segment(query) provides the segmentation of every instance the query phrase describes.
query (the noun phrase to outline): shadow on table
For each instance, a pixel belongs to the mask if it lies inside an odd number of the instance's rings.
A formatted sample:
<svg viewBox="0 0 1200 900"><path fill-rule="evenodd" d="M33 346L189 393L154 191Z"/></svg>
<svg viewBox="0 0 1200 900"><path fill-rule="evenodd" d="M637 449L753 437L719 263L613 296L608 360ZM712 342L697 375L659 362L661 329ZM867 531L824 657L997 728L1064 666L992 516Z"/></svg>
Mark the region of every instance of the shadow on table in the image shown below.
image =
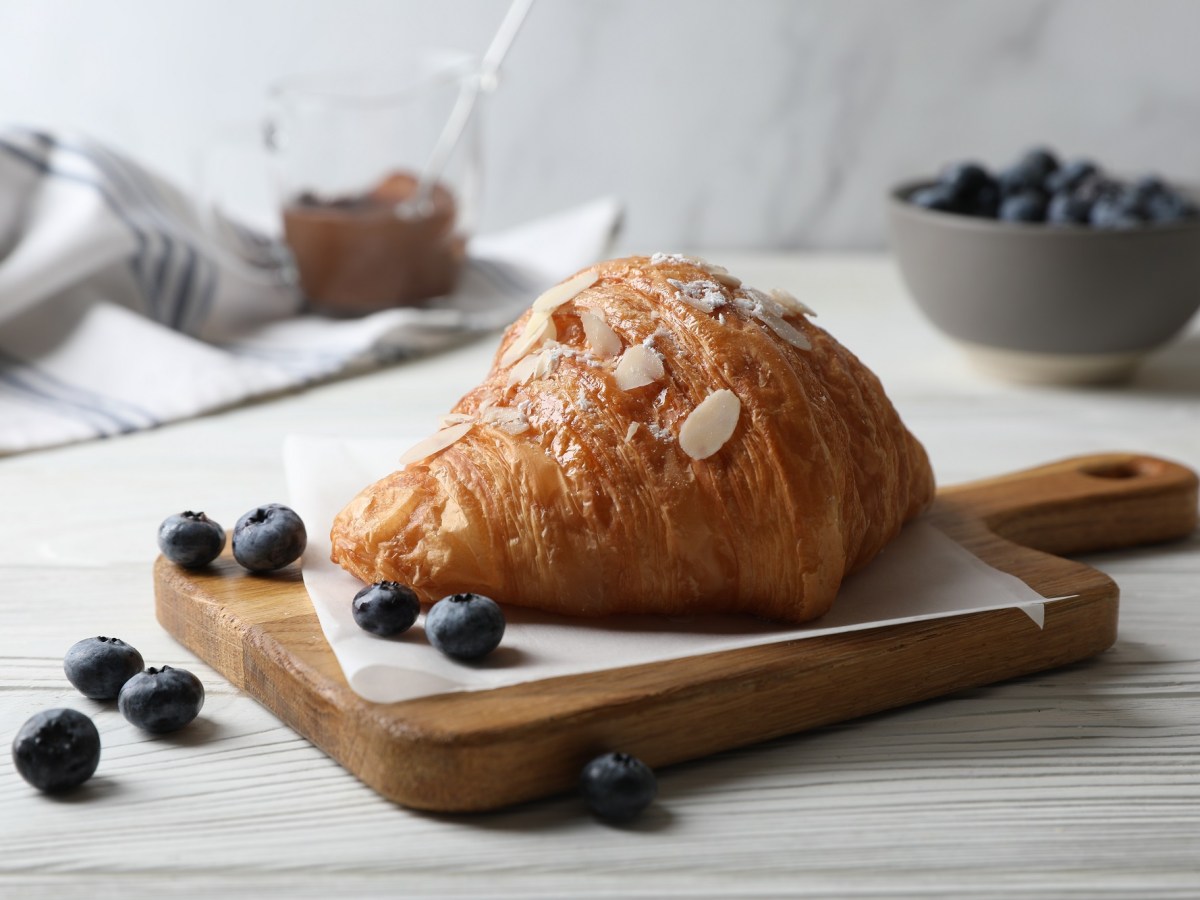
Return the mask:
<svg viewBox="0 0 1200 900"><path fill-rule="evenodd" d="M192 747L203 746L227 736L228 727L217 720L207 717L202 710L199 716L185 727L175 732L154 736L153 740L181 747Z"/></svg>
<svg viewBox="0 0 1200 900"><path fill-rule="evenodd" d="M659 797L640 819L622 826L594 821L580 797L568 795L532 802L511 809L477 815L416 814L459 827L488 831L535 834L590 827L648 833L668 831L682 815L708 816L742 790L746 800L778 790L790 792L799 807L810 808L840 784L855 793L871 782L918 790L923 803L936 803L935 791L921 792L913 785L938 783L963 771L1004 776L1018 760L1031 771L1040 766L1056 771L1062 760L1104 754L1133 730L1160 726L1155 712L1119 690L1140 672L1153 673L1178 661L1160 645L1120 639L1112 649L1092 659L866 716L664 768L659 773ZM688 813L672 812L672 807L688 807Z"/></svg>
<svg viewBox="0 0 1200 900"><path fill-rule="evenodd" d="M516 807L491 813L459 815L412 811L416 815L460 827L473 828L483 831L538 833L560 833L564 828L597 827L632 833L652 833L665 831L671 827L675 818L668 806L656 800L637 820L626 823L610 823L597 819L592 815L579 795L568 794L529 802ZM662 794L660 782L660 799Z"/></svg>
<svg viewBox="0 0 1200 900"><path fill-rule="evenodd" d="M42 796L49 802L66 805L85 804L113 798L127 789L120 781L109 776L101 775L96 775L80 786L64 792L43 794Z"/></svg>
<svg viewBox="0 0 1200 900"><path fill-rule="evenodd" d="M1065 767L1130 751L1130 734L1157 733L1170 722L1133 687L1177 668L1180 656L1159 642L1143 641L1134 634L1119 637L1113 648L1091 659L893 709L661 769L658 798L642 818L629 825L607 827L634 832L663 832L678 824L681 816L713 816L737 794L750 803L782 790L795 799L798 810L820 807L831 791L857 793L870 784L914 791L922 805L938 805L946 780L965 776L1009 778L1014 766L1052 778L1069 774ZM594 821L578 796L561 796L493 813L465 816L421 814L462 828L534 834L586 827L606 827ZM1179 542L1163 547L1093 558L1096 565L1135 554L1153 568L1155 556L1180 553Z"/></svg>

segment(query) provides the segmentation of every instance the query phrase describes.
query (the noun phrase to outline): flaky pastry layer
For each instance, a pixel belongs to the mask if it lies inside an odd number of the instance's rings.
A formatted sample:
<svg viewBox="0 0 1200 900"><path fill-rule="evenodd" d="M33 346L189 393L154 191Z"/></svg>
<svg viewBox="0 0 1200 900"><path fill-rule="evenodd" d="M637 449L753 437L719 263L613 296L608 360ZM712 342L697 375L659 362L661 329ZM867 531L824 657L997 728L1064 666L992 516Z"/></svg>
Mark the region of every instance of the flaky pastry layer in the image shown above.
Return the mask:
<svg viewBox="0 0 1200 900"><path fill-rule="evenodd" d="M788 622L811 620L828 610L844 577L870 560L933 498L933 477L925 451L903 425L876 377L785 294L766 294L701 261L658 255L614 260L593 267L527 313L506 331L487 378L457 403L432 451L360 492L336 518L331 532L334 560L364 581L395 580L412 586L426 603L458 591L481 592L501 602L571 615L741 613Z"/></svg>

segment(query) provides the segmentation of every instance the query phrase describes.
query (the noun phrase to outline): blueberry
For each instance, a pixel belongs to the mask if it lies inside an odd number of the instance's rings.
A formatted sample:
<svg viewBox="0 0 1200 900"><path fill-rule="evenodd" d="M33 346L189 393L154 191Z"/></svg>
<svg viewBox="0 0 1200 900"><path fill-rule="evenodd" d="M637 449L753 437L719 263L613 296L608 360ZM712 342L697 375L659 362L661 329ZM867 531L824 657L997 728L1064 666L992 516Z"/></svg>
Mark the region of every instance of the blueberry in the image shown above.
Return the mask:
<svg viewBox="0 0 1200 900"><path fill-rule="evenodd" d="M382 581L361 589L354 597L352 609L355 622L363 629L374 634L387 637L405 632L414 624L420 612L420 604L417 595L411 588L392 581Z"/></svg>
<svg viewBox="0 0 1200 900"><path fill-rule="evenodd" d="M980 188L993 183L992 178L982 166L974 162L960 162L949 166L943 171L939 179L939 184L946 185L957 198L972 198Z"/></svg>
<svg viewBox="0 0 1200 900"><path fill-rule="evenodd" d="M238 563L252 572L266 572L279 569L298 559L302 555L307 543L306 529L300 517L289 507L276 503L272 503L257 507L241 517L234 526L232 543L234 556Z"/></svg>
<svg viewBox="0 0 1200 900"><path fill-rule="evenodd" d="M169 517L160 524L158 535L158 546L165 557L178 565L188 568L200 568L206 566L219 556L225 544L225 532L221 526L201 512L186 511Z"/></svg>
<svg viewBox="0 0 1200 900"><path fill-rule="evenodd" d="M1084 225L1088 224L1091 206L1088 202L1066 191L1055 194L1051 199L1046 214L1046 221L1051 224L1060 225Z"/></svg>
<svg viewBox="0 0 1200 900"><path fill-rule="evenodd" d="M998 214L1001 198L999 186L996 182L990 181L979 188L972 197L967 206L966 212L973 216L989 218L995 218Z"/></svg>
<svg viewBox="0 0 1200 900"><path fill-rule="evenodd" d="M1117 196L1118 204L1123 211L1143 221L1149 220L1148 204L1153 195L1142 191L1135 185L1126 185Z"/></svg>
<svg viewBox="0 0 1200 900"><path fill-rule="evenodd" d="M1092 226L1099 229L1125 229L1136 228L1142 225L1146 219L1139 209L1136 197L1130 191L1103 196L1093 205L1088 219Z"/></svg>
<svg viewBox="0 0 1200 900"><path fill-rule="evenodd" d="M1100 173L1098 167L1088 159L1078 159L1064 165L1053 172L1047 177L1045 182L1047 189L1053 193L1072 192L1086 180Z"/></svg>
<svg viewBox="0 0 1200 900"><path fill-rule="evenodd" d="M1077 184L1073 191L1074 195L1091 204L1095 203L1102 199L1109 199L1118 196L1121 192L1121 186L1119 182L1102 176L1098 172L1085 178Z"/></svg>
<svg viewBox="0 0 1200 900"><path fill-rule="evenodd" d="M1047 189L1047 180L1058 167L1057 159L1051 151L1043 148L1036 148L1026 152L1015 164L1000 172L998 178L1001 194L1005 198L1031 190L1043 191Z"/></svg>
<svg viewBox="0 0 1200 900"><path fill-rule="evenodd" d="M1157 176L1151 174L1140 177L1132 186L1132 190L1138 198L1140 202L1144 202L1157 195L1165 193L1169 190L1164 182Z"/></svg>
<svg viewBox="0 0 1200 900"><path fill-rule="evenodd" d="M1184 196L1173 190L1167 189L1161 193L1151 196L1145 203L1146 214L1151 221L1161 223L1179 222L1200 218L1200 212L1195 205Z"/></svg>
<svg viewBox="0 0 1200 900"><path fill-rule="evenodd" d="M1029 191L1042 189L1043 181L1041 174L1032 168L1019 163L999 173L998 182L1002 197L1007 198Z"/></svg>
<svg viewBox="0 0 1200 900"><path fill-rule="evenodd" d="M431 644L445 655L458 659L471 660L485 656L499 645L505 629L505 618L499 605L489 598L478 594L462 593L445 597L433 605L426 617L425 632Z"/></svg>
<svg viewBox="0 0 1200 900"><path fill-rule="evenodd" d="M1044 184L1045 180L1059 168L1059 161L1053 151L1045 147L1036 147L1027 151L1018 164L1035 173L1040 184Z"/></svg>
<svg viewBox="0 0 1200 900"><path fill-rule="evenodd" d="M1131 198L1127 203L1135 204L1136 212L1143 221L1164 222L1179 222L1200 217L1200 213L1195 204L1180 192L1155 175L1145 175L1137 180L1128 190Z"/></svg>
<svg viewBox="0 0 1200 900"><path fill-rule="evenodd" d="M1037 222L1044 221L1046 213L1047 203L1044 195L1037 190L1028 190L1006 197L1001 204L998 218L1004 221L1017 222Z"/></svg>
<svg viewBox="0 0 1200 900"><path fill-rule="evenodd" d="M204 688L199 679L189 671L164 665L160 668L149 668L128 680L119 693L118 706L121 713L132 725L153 733L166 733L178 730L196 718L204 703Z"/></svg>
<svg viewBox="0 0 1200 900"><path fill-rule="evenodd" d="M96 700L112 700L117 698L124 683L144 668L143 658L137 650L119 639L100 636L82 640L71 646L64 657L64 671L69 682L86 697Z"/></svg>
<svg viewBox="0 0 1200 900"><path fill-rule="evenodd" d="M581 789L585 800L593 812L600 817L614 822L625 822L634 819L646 809L656 796L657 784L653 771L644 763L631 755L620 753L607 753L592 760L584 768L581 775Z"/></svg>
<svg viewBox="0 0 1200 900"><path fill-rule="evenodd" d="M39 712L26 721L13 740L12 751L15 768L26 781L39 790L50 793L69 790L82 784L93 775L98 765L101 751L100 737L95 725L89 717L75 709L59 708Z"/></svg>
<svg viewBox="0 0 1200 900"><path fill-rule="evenodd" d="M998 208L1000 195L998 184L982 166L973 162L962 162L947 167L942 173L938 185L944 192L949 191L949 202L947 206L948 211L964 213L969 215L985 217L994 217Z"/></svg>
<svg viewBox="0 0 1200 900"><path fill-rule="evenodd" d="M948 185L936 184L915 191L910 195L909 199L913 204L927 209L946 212L958 212L960 208L959 199Z"/></svg>

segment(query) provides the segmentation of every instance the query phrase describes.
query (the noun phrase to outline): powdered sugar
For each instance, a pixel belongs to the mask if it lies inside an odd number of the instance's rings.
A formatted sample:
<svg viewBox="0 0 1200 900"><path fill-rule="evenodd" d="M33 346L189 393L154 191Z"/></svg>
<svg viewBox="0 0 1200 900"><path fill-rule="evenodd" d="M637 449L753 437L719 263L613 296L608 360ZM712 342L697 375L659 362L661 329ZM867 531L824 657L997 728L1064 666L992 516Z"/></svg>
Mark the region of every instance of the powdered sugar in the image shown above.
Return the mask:
<svg viewBox="0 0 1200 900"><path fill-rule="evenodd" d="M711 314L717 309L726 305L728 301L718 284L705 280L696 280L684 283L676 279L667 279L669 283L679 291L676 298L707 314Z"/></svg>
<svg viewBox="0 0 1200 900"><path fill-rule="evenodd" d="M650 258L651 265L659 265L672 263L693 265L698 267L708 269L708 264L703 259L696 257L691 257L681 254L657 252L653 254Z"/></svg>
<svg viewBox="0 0 1200 900"><path fill-rule="evenodd" d="M655 331L647 336L642 342L643 345L659 354L661 359L661 355L654 343L660 339L670 339L673 341L674 336L666 327L658 326Z"/></svg>
<svg viewBox="0 0 1200 900"><path fill-rule="evenodd" d="M730 273L725 267L711 263L699 257L692 257L680 254L655 253L650 258L651 265L676 264L684 264L691 265L704 270L717 281L732 290L738 288L742 283L740 279Z"/></svg>

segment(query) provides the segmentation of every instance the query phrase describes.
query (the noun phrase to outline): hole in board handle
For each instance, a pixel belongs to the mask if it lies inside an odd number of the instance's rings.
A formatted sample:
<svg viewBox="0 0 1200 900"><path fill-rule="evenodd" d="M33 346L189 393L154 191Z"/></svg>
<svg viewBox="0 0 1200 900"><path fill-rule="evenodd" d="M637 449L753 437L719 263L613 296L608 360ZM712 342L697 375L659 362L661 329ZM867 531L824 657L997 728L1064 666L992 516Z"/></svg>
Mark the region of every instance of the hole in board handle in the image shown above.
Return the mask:
<svg viewBox="0 0 1200 900"><path fill-rule="evenodd" d="M1160 469L1149 460L1133 460L1121 462L1086 466L1081 469L1083 474L1094 477L1108 479L1128 479L1145 476L1151 476L1157 474Z"/></svg>

